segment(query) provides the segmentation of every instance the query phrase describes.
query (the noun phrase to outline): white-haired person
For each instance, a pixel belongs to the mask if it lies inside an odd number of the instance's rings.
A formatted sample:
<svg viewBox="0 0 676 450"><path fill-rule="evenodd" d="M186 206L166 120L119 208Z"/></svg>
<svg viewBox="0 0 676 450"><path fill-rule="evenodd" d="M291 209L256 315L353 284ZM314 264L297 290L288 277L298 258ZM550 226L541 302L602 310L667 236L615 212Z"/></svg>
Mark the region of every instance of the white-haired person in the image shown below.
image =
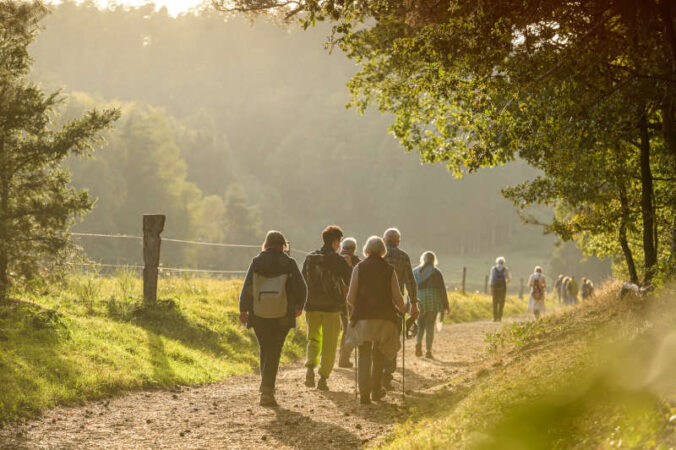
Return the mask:
<svg viewBox="0 0 676 450"><path fill-rule="evenodd" d="M419 315L417 289L417 285L413 273L411 262L408 254L399 248L401 240L401 234L399 230L395 228L389 228L384 232L383 239L385 243L387 252L384 259L393 266L398 279L399 290L403 297L406 289L411 316L415 321ZM392 382L394 373L396 369L396 354L395 358L386 361L384 370L383 381L383 387L387 390L393 390ZM400 330L404 327L400 325Z"/></svg>
<svg viewBox="0 0 676 450"><path fill-rule="evenodd" d="M414 277L416 281L419 303L419 308L420 314L417 321L418 327L418 333L416 337L416 356L420 357L423 355L422 350L422 345L423 337L425 337L426 350L425 357L432 359L432 347L437 319L440 315L443 321L443 313L449 314L449 303L445 284L443 276L436 266L437 262L436 255L430 251L426 251L421 256L420 261L420 265L413 270Z"/></svg>
<svg viewBox="0 0 676 450"><path fill-rule="evenodd" d="M505 258L501 256L496 259L496 265L492 267L490 275L490 289L493 305L493 318L494 322L498 322L502 320L507 288L508 283L511 281L511 276L509 270L505 265Z"/></svg>
<svg viewBox="0 0 676 450"><path fill-rule="evenodd" d="M347 305L344 306L346 307L341 310L341 319L343 332L340 343L339 358L338 366L342 368L352 368L353 364L350 360L350 356L354 349L355 348L346 342L346 333L349 320L349 311ZM354 268L361 260L356 254L357 242L355 238L349 237L345 237L341 243L340 255L343 257L350 267ZM347 295L347 286L345 289L345 295Z"/></svg>
<svg viewBox="0 0 676 450"><path fill-rule="evenodd" d="M353 271L347 297L348 304L351 310L350 322L347 339L350 344L358 347L358 375L360 398L361 404L370 404L371 400L379 401L387 394L382 386L384 365L386 360L394 359L400 347L399 336L400 320L397 312L405 314L407 309L400 291L397 275L394 269L384 258L387 251L383 240L377 236L371 236L362 249L366 258L357 265Z"/></svg>
<svg viewBox="0 0 676 450"><path fill-rule="evenodd" d="M537 320L546 311L545 304L546 279L542 272L542 268L539 266L535 266L534 273L530 275L528 284L530 288L530 295L528 308L534 315Z"/></svg>

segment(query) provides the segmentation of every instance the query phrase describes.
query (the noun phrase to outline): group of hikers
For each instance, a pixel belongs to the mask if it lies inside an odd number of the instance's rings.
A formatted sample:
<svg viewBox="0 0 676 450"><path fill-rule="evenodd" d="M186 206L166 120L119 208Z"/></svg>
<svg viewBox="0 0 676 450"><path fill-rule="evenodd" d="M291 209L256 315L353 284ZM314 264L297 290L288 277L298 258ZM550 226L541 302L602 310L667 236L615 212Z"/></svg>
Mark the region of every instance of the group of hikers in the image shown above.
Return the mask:
<svg viewBox="0 0 676 450"><path fill-rule="evenodd" d="M261 253L252 260L240 294L240 321L254 330L260 346L260 405L277 406L274 395L276 378L283 345L287 334L304 310L307 327L307 345L305 386L329 391L328 381L333 370L337 352L339 367L353 368L350 358L355 348L360 402L366 404L383 399L392 385L402 333L416 328L416 356L423 357L422 345L425 338L425 357L432 358L432 347L436 324L450 311L443 274L436 268L437 258L432 251L422 253L419 266L414 269L407 253L400 249L401 233L395 228L387 229L382 237L370 236L363 247L363 260L356 255L357 243L354 238L344 238L342 228L332 225L322 231L323 247L307 255L301 269L286 252L288 244L282 233L273 230L267 233Z"/></svg>
<svg viewBox="0 0 676 450"><path fill-rule="evenodd" d="M490 283L490 291L493 302L493 321L501 322L505 303L507 285L511 280L510 272L505 263L505 258L501 256L496 259L496 263L491 270L489 279ZM540 266L536 266L529 278L528 285L530 292L528 310L532 312L537 320L546 310L545 303L546 287L547 289L546 279ZM560 305L577 305L580 288L574 276L566 276L559 274L554 286ZM583 276L581 291L583 300L590 298L594 295L594 284L587 278Z"/></svg>
<svg viewBox="0 0 676 450"><path fill-rule="evenodd" d="M261 379L259 403L263 406L276 406L275 385L282 349L287 335L296 325L296 320L304 311L307 328L306 371L305 386L325 391L330 390L328 382L338 355L338 366L352 369L351 356L356 349L357 378L361 404L366 404L383 399L392 385L402 334L416 337L415 353L417 357L433 358L432 349L436 326L450 310L443 274L438 270L436 254L426 250L421 256L419 265L414 269L407 253L400 249L401 233L395 228L386 229L382 237L370 236L363 247L363 260L356 255L357 243L354 238L345 238L340 227L333 225L322 230L323 247L306 255L301 271L288 252L288 242L281 232L268 231L260 255L254 258L247 272L240 296L240 322L253 329L258 341ZM503 257L498 257L490 273L490 289L493 300L493 321L502 321L507 288L512 277ZM529 279L530 296L529 309L537 319L545 312L546 279L538 265ZM560 275L555 285L560 304L577 304L578 287L574 277ZM584 277L582 288L583 299L593 295L593 284Z"/></svg>

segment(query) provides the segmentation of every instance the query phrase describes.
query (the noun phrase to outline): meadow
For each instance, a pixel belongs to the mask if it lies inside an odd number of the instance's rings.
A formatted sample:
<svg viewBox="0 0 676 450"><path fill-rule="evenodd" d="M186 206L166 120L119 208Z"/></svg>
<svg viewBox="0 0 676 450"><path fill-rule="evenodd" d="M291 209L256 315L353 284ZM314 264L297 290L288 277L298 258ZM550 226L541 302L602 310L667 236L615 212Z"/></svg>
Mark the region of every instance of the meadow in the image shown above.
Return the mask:
<svg viewBox="0 0 676 450"><path fill-rule="evenodd" d="M35 416L41 411L59 404L69 404L104 398L129 390L162 388L215 382L236 374L249 373L257 368L257 343L254 335L240 324L238 318L238 296L242 281L184 277L163 277L159 280L158 305L148 306L140 298L142 289L141 282L133 271L123 269L111 276L102 276L95 273L71 274L61 283L33 286L28 290L14 293L15 300L0 308L0 423ZM491 318L491 299L485 295L450 292L451 314L446 317L447 324ZM295 361L304 354L304 322L301 317L284 346L283 362ZM525 311L527 302L509 297L505 314L517 314Z"/></svg>

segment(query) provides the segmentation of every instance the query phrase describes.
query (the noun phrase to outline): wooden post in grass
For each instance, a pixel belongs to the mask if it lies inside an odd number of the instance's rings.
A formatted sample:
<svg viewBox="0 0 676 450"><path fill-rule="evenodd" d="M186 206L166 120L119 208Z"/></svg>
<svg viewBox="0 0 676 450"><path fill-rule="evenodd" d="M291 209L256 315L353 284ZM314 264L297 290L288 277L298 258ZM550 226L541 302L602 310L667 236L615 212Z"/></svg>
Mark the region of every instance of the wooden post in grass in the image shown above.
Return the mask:
<svg viewBox="0 0 676 450"><path fill-rule="evenodd" d="M487 296L488 293L488 287L489 277L487 274L485 277L485 281L484 292Z"/></svg>
<svg viewBox="0 0 676 450"><path fill-rule="evenodd" d="M466 292L466 278L467 268L465 267L463 267L462 284L462 293L465 294Z"/></svg>
<svg viewBox="0 0 676 450"><path fill-rule="evenodd" d="M522 278L520 278L520 282L519 297L520 300L523 300L524 292L524 279Z"/></svg>
<svg viewBox="0 0 676 450"><path fill-rule="evenodd" d="M143 255L144 259L143 280L143 291L144 301L155 303L157 299L158 271L160 254L161 239L160 235L164 227L166 215L152 215L148 214L143 216Z"/></svg>

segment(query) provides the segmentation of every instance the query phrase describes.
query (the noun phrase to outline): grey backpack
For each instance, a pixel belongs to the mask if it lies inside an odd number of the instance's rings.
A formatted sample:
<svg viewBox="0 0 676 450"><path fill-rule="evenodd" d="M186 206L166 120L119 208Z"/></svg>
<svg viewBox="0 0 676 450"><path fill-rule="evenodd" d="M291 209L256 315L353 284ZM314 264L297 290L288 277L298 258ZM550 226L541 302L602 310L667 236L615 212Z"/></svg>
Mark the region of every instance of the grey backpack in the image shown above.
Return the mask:
<svg viewBox="0 0 676 450"><path fill-rule="evenodd" d="M275 319L285 317L288 311L288 304L286 288L286 284L289 277L288 272L275 277L268 277L254 272L253 277L253 311L255 316L262 318L266 318Z"/></svg>

